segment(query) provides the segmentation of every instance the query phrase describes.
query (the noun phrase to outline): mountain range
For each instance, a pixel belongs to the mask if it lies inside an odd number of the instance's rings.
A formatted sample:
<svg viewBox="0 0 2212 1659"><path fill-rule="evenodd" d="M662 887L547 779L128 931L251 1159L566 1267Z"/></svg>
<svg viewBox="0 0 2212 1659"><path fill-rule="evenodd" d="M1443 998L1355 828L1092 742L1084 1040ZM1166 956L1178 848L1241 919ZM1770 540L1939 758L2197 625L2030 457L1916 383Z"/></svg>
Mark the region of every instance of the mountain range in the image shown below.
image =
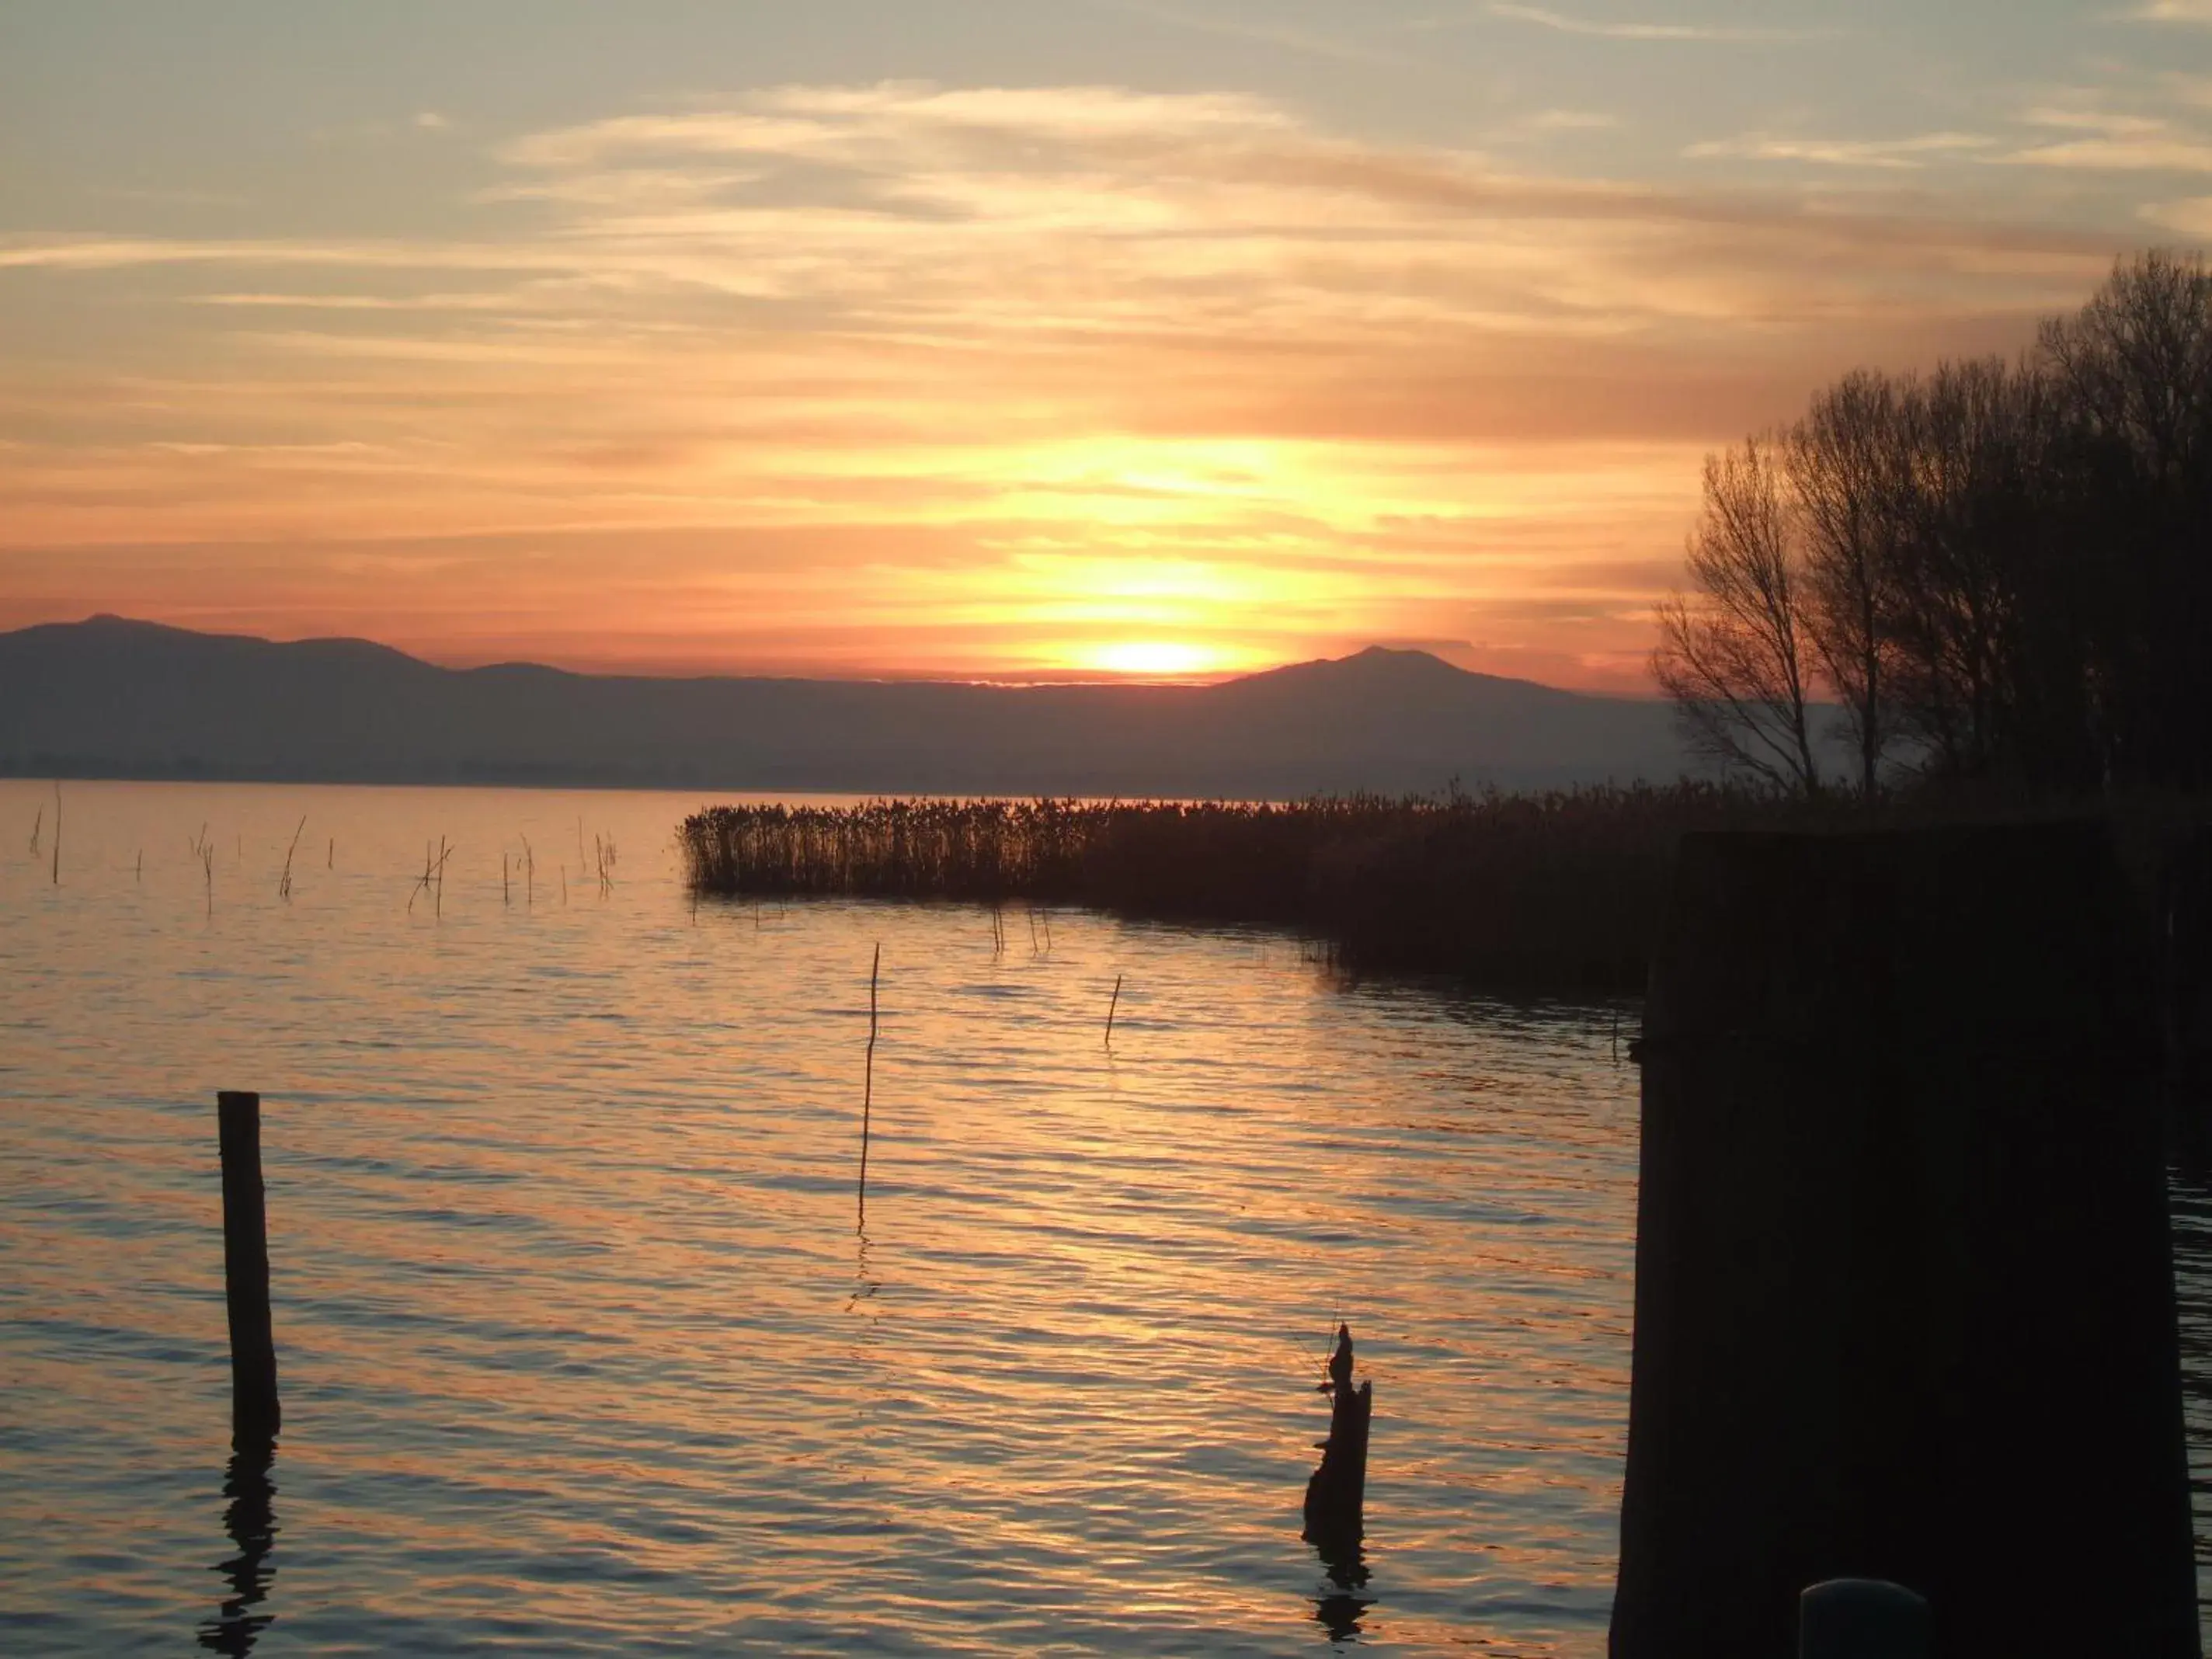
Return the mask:
<svg viewBox="0 0 2212 1659"><path fill-rule="evenodd" d="M514 784L766 791L1292 798L1316 793L1437 791L1451 782L1515 789L1679 776L1689 765L1664 703L1587 695L1461 670L1425 652L1376 648L1206 685L1101 684L1012 686L963 683L590 676L526 663L451 670L360 639L277 642L103 617L0 633L0 775L408 783Z"/></svg>

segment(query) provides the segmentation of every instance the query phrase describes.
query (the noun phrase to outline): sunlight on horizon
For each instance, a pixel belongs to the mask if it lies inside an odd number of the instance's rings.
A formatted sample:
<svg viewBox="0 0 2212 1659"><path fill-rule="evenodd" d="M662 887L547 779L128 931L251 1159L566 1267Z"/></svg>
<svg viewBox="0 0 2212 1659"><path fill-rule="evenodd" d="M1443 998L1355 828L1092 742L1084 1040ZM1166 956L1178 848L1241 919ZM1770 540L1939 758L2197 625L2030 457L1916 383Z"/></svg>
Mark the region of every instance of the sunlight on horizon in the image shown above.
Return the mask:
<svg viewBox="0 0 2212 1659"><path fill-rule="evenodd" d="M1094 669L1110 674L1138 678L1185 679L1244 671L1252 665L1212 647L1165 641L1133 641L1091 648L1071 665Z"/></svg>
<svg viewBox="0 0 2212 1659"><path fill-rule="evenodd" d="M614 32L486 0L417 56L396 13L199 21L145 7L125 32L100 8L29 9L0 61L19 190L0 209L0 341L12 368L0 418L0 629L104 611L270 637L361 635L447 663L529 659L583 670L956 678L1036 672L1209 674L1412 641L1484 669L1591 690L1647 692L1651 605L1678 578L1704 453L1790 415L1834 374L2025 346L2040 314L2080 302L2124 248L2203 230L2201 101L2154 77L2200 30L2004 11L2006 33L2051 76L2100 56L2101 84L2031 99L1978 71L1978 26L1933 12L1849 30L1646 37L1498 7L1440 31L1408 0L1376 0L1333 46L1260 30L1238 44L1134 6L1101 37L1048 7L1014 35L959 0L928 30L814 27L753 9L626 9ZM1883 31L1981 80L1972 118L1896 81ZM1802 107L1812 133L1776 132L1763 88L1811 94L1849 82L1881 95ZM1334 66L1326 83L1290 71L1316 50ZM175 75L205 57L251 72Z"/></svg>

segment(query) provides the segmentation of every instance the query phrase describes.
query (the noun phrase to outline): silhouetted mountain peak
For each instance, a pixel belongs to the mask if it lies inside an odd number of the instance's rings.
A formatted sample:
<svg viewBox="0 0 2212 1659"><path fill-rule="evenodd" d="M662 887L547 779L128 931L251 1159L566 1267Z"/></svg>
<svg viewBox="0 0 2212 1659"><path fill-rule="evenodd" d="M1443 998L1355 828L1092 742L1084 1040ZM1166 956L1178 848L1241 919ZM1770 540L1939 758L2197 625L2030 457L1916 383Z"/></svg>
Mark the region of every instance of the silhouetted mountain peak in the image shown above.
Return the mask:
<svg viewBox="0 0 2212 1659"><path fill-rule="evenodd" d="M1521 786L1678 774L1682 756L1665 708L1466 672L1423 651L1381 647L1212 685L1000 687L976 684L752 678L661 679L578 674L522 662L450 671L367 640L331 639L280 643L104 616L0 634L0 774L695 785L724 788L1031 793L1292 796L1320 791L1435 789L1451 778Z"/></svg>
<svg viewBox="0 0 2212 1659"><path fill-rule="evenodd" d="M1462 669L1424 649L1372 645L1347 656L1294 664L1224 683L1222 689L1258 696L1316 696L1368 702L1404 699L1423 703L1456 705L1476 700L1500 700L1517 705L1530 702L1567 704L1609 701L1544 684Z"/></svg>

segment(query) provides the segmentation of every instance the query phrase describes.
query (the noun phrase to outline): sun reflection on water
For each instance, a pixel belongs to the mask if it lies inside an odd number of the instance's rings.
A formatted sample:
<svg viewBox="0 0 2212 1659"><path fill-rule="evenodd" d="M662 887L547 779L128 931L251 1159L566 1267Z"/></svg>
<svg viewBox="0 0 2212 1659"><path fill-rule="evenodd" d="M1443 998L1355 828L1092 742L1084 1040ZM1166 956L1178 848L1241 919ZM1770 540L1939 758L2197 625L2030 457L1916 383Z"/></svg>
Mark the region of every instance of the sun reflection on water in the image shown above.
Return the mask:
<svg viewBox="0 0 2212 1659"><path fill-rule="evenodd" d="M43 1654L171 1650L184 1630L280 1653L363 1640L386 1651L909 1651L1277 1654L1338 1639L1394 1652L1601 1650L1625 1413L1635 1079L1612 1063L1605 1012L1508 1008L1416 985L1338 986L1291 939L1056 915L1036 933L957 908L686 904L667 851L684 797L76 785L61 886L0 851L0 970L8 975L0 1206L0 1434L45 1521L0 1534L0 1573L56 1589L35 1640ZM228 1422L211 1097L217 1086L264 1091L276 1321L286 1391L282 1542L240 1483L210 1502ZM1328 1418L1314 1368L1339 1316L1352 1320L1377 1399L1364 1552L1329 1564L1300 1541L1299 1498ZM884 959L866 1233L853 1231L869 957ZM441 916L405 906L425 837L458 847ZM301 814L337 848L278 896L276 867ZM598 834L624 849L609 890L547 870ZM540 861L535 898L501 897L501 858L527 834ZM210 915L185 843L204 820L219 849ZM1115 978L1123 980L1110 1054L1100 1036ZM0 783L0 833L27 791Z"/></svg>

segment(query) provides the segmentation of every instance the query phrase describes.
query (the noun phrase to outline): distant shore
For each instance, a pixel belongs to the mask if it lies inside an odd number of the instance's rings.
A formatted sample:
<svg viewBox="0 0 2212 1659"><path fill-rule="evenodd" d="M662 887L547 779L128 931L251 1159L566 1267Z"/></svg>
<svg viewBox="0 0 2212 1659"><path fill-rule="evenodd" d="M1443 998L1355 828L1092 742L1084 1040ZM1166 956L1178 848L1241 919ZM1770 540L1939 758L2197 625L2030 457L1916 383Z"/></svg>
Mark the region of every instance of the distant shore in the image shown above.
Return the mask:
<svg viewBox="0 0 2212 1659"><path fill-rule="evenodd" d="M1674 852L1683 835L1711 830L1839 830L2024 816L2102 817L2112 822L2147 917L2174 846L2212 815L2194 799L2024 805L1956 793L1868 803L1848 798L1791 799L1744 788L1689 781L1669 786L1603 786L1539 793L1322 798L1292 804L1086 803L1066 799L875 799L848 806L730 804L686 817L677 837L694 892L738 897L860 896L1091 908L1139 918L1279 925L1316 938L1348 971L1443 972L1504 994L1640 994L1663 912Z"/></svg>
<svg viewBox="0 0 2212 1659"><path fill-rule="evenodd" d="M878 799L848 808L726 805L690 816L678 832L693 890L706 895L866 896L1087 907L1141 918L1279 925L1316 936L1346 969L1444 972L1507 991L1615 994L1640 990L1675 842L1687 830L1765 825L1806 817L1804 807L1706 783L1597 787L1540 793L1327 798L1291 804L1083 803L1067 799Z"/></svg>

